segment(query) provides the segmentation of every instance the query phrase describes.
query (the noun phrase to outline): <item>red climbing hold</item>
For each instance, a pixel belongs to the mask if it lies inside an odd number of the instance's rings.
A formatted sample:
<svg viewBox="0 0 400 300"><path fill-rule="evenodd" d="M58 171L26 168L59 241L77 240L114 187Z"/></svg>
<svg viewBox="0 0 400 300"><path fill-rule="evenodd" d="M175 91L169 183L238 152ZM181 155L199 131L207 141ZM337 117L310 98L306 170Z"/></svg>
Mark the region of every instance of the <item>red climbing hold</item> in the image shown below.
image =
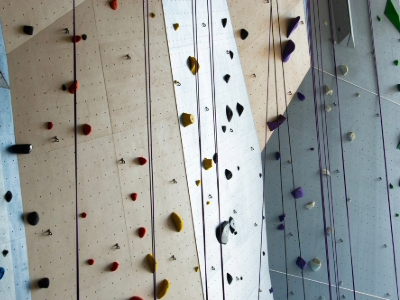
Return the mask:
<svg viewBox="0 0 400 300"><path fill-rule="evenodd" d="M118 6L118 1L116 0L112 0L114 1L111 1L110 5L113 10L117 10Z"/></svg>
<svg viewBox="0 0 400 300"><path fill-rule="evenodd" d="M138 233L140 238L142 238L146 235L147 231L147 229L143 227L141 227L140 229L139 227Z"/></svg>
<svg viewBox="0 0 400 300"><path fill-rule="evenodd" d="M48 130L51 130L54 126L52 122L48 122L47 125Z"/></svg>
<svg viewBox="0 0 400 300"><path fill-rule="evenodd" d="M130 300L143 300L143 298L137 296L133 296L135 297L130 298Z"/></svg>
<svg viewBox="0 0 400 300"><path fill-rule="evenodd" d="M77 43L81 41L82 37L81 39L81 36L74 36L73 38L72 36L72 41L73 43Z"/></svg>
<svg viewBox="0 0 400 300"><path fill-rule="evenodd" d="M81 215L82 218L86 218L87 217L87 213L83 212Z"/></svg>
<svg viewBox="0 0 400 300"><path fill-rule="evenodd" d="M84 124L82 130L83 130L83 134L85 135L89 135L92 131L92 129L91 125L87 124Z"/></svg>
<svg viewBox="0 0 400 300"><path fill-rule="evenodd" d="M143 157L139 157L139 164L141 165L145 165L147 163L147 159Z"/></svg>
<svg viewBox="0 0 400 300"><path fill-rule="evenodd" d="M114 262L111 267L111 271L116 271L119 267L119 263L118 262Z"/></svg>
<svg viewBox="0 0 400 300"><path fill-rule="evenodd" d="M136 201L138 197L137 193L132 193L131 195L131 199L134 201Z"/></svg>
<svg viewBox="0 0 400 300"><path fill-rule="evenodd" d="M68 89L71 94L75 94L75 93L79 88L79 83L77 80L76 82L71 84Z"/></svg>
<svg viewBox="0 0 400 300"><path fill-rule="evenodd" d="M94 259L90 259L87 261L89 265L94 265L95 262Z"/></svg>

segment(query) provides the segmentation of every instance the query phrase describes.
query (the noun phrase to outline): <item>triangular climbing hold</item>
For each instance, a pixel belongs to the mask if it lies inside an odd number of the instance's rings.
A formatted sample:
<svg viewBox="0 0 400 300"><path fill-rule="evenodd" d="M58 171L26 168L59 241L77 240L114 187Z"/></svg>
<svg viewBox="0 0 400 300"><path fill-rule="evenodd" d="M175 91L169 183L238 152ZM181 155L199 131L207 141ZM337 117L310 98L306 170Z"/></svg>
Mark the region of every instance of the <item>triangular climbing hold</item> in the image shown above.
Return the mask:
<svg viewBox="0 0 400 300"><path fill-rule="evenodd" d="M245 40L248 36L249 34L247 30L243 29L241 29L240 34L242 40Z"/></svg>
<svg viewBox="0 0 400 300"><path fill-rule="evenodd" d="M394 189L394 185L390 183L389 185L390 189Z"/></svg>
<svg viewBox="0 0 400 300"><path fill-rule="evenodd" d="M196 183L197 186L200 186L201 184L201 180L197 180Z"/></svg>
<svg viewBox="0 0 400 300"><path fill-rule="evenodd" d="M292 33L296 30L300 22L300 16L299 16L295 18L293 18L288 27L287 34L287 38L289 38Z"/></svg>
<svg viewBox="0 0 400 300"><path fill-rule="evenodd" d="M179 28L179 25L180 24L177 23L173 24L173 27L176 32Z"/></svg>
<svg viewBox="0 0 400 300"><path fill-rule="evenodd" d="M80 84L79 86L79 81L75 81L75 83L72 83L69 87L68 89L71 94L75 94L78 89L79 91Z"/></svg>
<svg viewBox="0 0 400 300"><path fill-rule="evenodd" d="M216 232L216 236L218 241L222 244L226 244L228 243L229 235L229 231L230 225L228 221L224 221L217 227Z"/></svg>
<svg viewBox="0 0 400 300"><path fill-rule="evenodd" d="M167 279L164 279L160 285L158 290L157 297L158 299L162 299L165 295L166 296L170 288L171 284Z"/></svg>
<svg viewBox="0 0 400 300"><path fill-rule="evenodd" d="M322 169L321 172L322 175L325 175L330 176L331 175L329 170L327 169Z"/></svg>
<svg viewBox="0 0 400 300"><path fill-rule="evenodd" d="M222 22L222 26L225 28L227 24L227 18L224 18L220 21Z"/></svg>
<svg viewBox="0 0 400 300"><path fill-rule="evenodd" d="M157 269L157 262L154 258L152 254L148 254L147 256L147 260L149 264L151 273L154 273Z"/></svg>
<svg viewBox="0 0 400 300"><path fill-rule="evenodd" d="M333 95L333 90L327 85L324 86L324 91L325 95Z"/></svg>
<svg viewBox="0 0 400 300"><path fill-rule="evenodd" d="M232 172L227 169L226 168L225 173L226 179L229 180L231 179L233 175L232 176Z"/></svg>
<svg viewBox="0 0 400 300"><path fill-rule="evenodd" d="M284 230L285 228L284 224L280 224L277 229L280 230Z"/></svg>
<svg viewBox="0 0 400 300"><path fill-rule="evenodd" d="M400 17L398 12L396 8L391 0L387 0L387 1L384 13L386 16L392 23L399 32L400 32Z"/></svg>
<svg viewBox="0 0 400 300"><path fill-rule="evenodd" d="M305 193L304 189L301 187L298 188L291 192L292 196L296 199L298 199L304 197Z"/></svg>
<svg viewBox="0 0 400 300"><path fill-rule="evenodd" d="M222 130L225 134L226 130L226 126L222 126Z"/></svg>
<svg viewBox="0 0 400 300"><path fill-rule="evenodd" d="M116 0L114 0L110 2L110 5L113 10L117 10L118 6L118 1Z"/></svg>
<svg viewBox="0 0 400 300"><path fill-rule="evenodd" d="M233 112L229 106L227 104L226 109L226 114L228 121L229 122L230 122L233 116Z"/></svg>
<svg viewBox="0 0 400 300"><path fill-rule="evenodd" d="M237 103L236 107L237 113L238 111L239 116L241 116L242 112L243 114L244 108L240 103Z"/></svg>
<svg viewBox="0 0 400 300"><path fill-rule="evenodd" d="M298 98L300 101L304 101L306 99L305 95L299 92L297 92Z"/></svg>
<svg viewBox="0 0 400 300"><path fill-rule="evenodd" d="M286 45L282 54L282 58L283 62L285 62L289 61L291 54L294 52L295 48L295 43L291 40L289 40Z"/></svg>
<svg viewBox="0 0 400 300"><path fill-rule="evenodd" d="M282 222L283 222L286 216L286 214L283 214L279 216L279 221Z"/></svg>
<svg viewBox="0 0 400 300"><path fill-rule="evenodd" d="M188 60L188 64L191 72L192 72L193 75L196 75L198 72L200 68L200 66L198 62L195 57L189 56Z"/></svg>
<svg viewBox="0 0 400 300"><path fill-rule="evenodd" d="M330 112L331 111L331 107L327 104L325 104L325 110L326 112Z"/></svg>
<svg viewBox="0 0 400 300"><path fill-rule="evenodd" d="M223 78L226 83L228 83L230 79L230 75L228 74L226 74Z"/></svg>
<svg viewBox="0 0 400 300"><path fill-rule="evenodd" d="M346 76L347 75L349 70L348 66L344 65L340 65L339 67L341 71L343 76Z"/></svg>
<svg viewBox="0 0 400 300"><path fill-rule="evenodd" d="M280 126L284 123L286 119L283 115L279 115L277 119L274 121L267 122L268 128L269 126L270 131L272 131L279 127Z"/></svg>
<svg viewBox="0 0 400 300"><path fill-rule="evenodd" d="M231 284L233 280L233 278L228 272L227 275L227 280L228 284Z"/></svg>
<svg viewBox="0 0 400 300"><path fill-rule="evenodd" d="M305 260L300 257L298 257L296 261L296 265L301 269L304 270L306 268L307 264Z"/></svg>
<svg viewBox="0 0 400 300"><path fill-rule="evenodd" d="M183 220L177 213L173 212L171 215L171 219L172 219L175 225L178 232L181 232L183 230L184 224Z"/></svg>

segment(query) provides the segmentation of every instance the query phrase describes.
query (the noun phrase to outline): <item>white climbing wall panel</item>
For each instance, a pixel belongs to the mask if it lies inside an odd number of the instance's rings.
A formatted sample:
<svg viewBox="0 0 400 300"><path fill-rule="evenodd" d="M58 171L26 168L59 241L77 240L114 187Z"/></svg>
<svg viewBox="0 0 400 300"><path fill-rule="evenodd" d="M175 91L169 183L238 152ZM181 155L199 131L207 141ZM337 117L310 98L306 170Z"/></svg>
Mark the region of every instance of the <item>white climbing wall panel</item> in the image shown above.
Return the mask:
<svg viewBox="0 0 400 300"><path fill-rule="evenodd" d="M263 223L262 209L263 201L263 188L261 155L237 48L226 0L212 1L212 9L207 10L207 0L197 1L196 14L193 14L192 0L180 1L164 0L163 2L173 78L180 83L174 86L179 117L183 113L189 113L196 116L196 123L187 127L181 126L181 131L194 224L204 289L206 286L209 299L222 299L224 294L227 299L258 299L259 295L263 299L274 299L269 292L270 284L267 255L263 256L262 251L267 251L265 228L261 228ZM220 222L229 220L230 216L235 219L237 235L230 234L229 242L221 247L216 238L216 229ZM197 83L187 64L188 56L195 56L194 47L198 48L198 59L200 66ZM218 164L206 172L201 166L204 158L212 159L216 151L217 140ZM211 76L214 72L216 121L213 121L213 94ZM213 42L214 70L210 64L210 38ZM229 123L225 112L227 105L233 110L233 118ZM240 117L235 109L238 102L245 108L243 113ZM228 181L225 176L226 168L233 173L232 179ZM230 286L227 282L226 273L231 274L234 279ZM226 29L221 24L221 18L228 18ZM227 84L223 78L225 74L230 74L230 80ZM226 53L227 49L233 51L234 55L233 59ZM197 186L195 181L202 178L202 186ZM179 30L173 28L173 23L179 23ZM197 44L193 37L197 31ZM222 126L226 126L226 133L222 131ZM217 132L216 140L214 136L214 127ZM199 142L199 127L201 138L201 146ZM211 25L213 34L210 36ZM262 282L259 286L259 276ZM197 98L196 88L199 92Z"/></svg>

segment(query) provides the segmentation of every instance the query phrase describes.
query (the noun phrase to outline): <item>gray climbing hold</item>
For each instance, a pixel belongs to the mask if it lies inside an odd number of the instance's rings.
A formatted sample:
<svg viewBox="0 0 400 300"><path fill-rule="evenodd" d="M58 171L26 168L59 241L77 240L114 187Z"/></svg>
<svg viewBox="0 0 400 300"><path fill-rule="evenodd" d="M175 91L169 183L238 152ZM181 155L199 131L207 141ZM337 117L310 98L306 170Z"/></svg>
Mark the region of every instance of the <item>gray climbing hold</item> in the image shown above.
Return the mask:
<svg viewBox="0 0 400 300"><path fill-rule="evenodd" d="M50 282L49 278L43 278L38 281L38 286L41 288L48 288L50 283Z"/></svg>
<svg viewBox="0 0 400 300"><path fill-rule="evenodd" d="M356 136L354 132L349 132L348 134L348 138L351 142L352 141L356 138Z"/></svg>
<svg viewBox="0 0 400 300"><path fill-rule="evenodd" d="M331 107L327 104L325 104L325 110L326 112L330 112L331 111Z"/></svg>
<svg viewBox="0 0 400 300"><path fill-rule="evenodd" d="M32 26L24 26L23 28L23 32L27 34L28 35L33 35L34 29L34 27Z"/></svg>
<svg viewBox="0 0 400 300"><path fill-rule="evenodd" d="M229 180L231 179L233 175L232 176L232 172L227 169L226 168L225 173L226 179Z"/></svg>
<svg viewBox="0 0 400 300"><path fill-rule="evenodd" d="M0 280L4 277L5 271L6 270L2 267L0 267Z"/></svg>
<svg viewBox="0 0 400 300"><path fill-rule="evenodd" d="M244 108L240 103L237 103L236 107L237 113L238 111L239 116L241 116L242 112L243 114Z"/></svg>
<svg viewBox="0 0 400 300"><path fill-rule="evenodd" d="M343 76L346 76L347 75L349 70L348 66L344 65L340 65L339 67L341 71Z"/></svg>
<svg viewBox="0 0 400 300"><path fill-rule="evenodd" d="M230 122L233 116L233 112L227 104L226 109L226 114L228 121L229 122Z"/></svg>
<svg viewBox="0 0 400 300"><path fill-rule="evenodd" d="M315 207L315 202L309 202L309 203L305 205L305 208L309 210Z"/></svg>
<svg viewBox="0 0 400 300"><path fill-rule="evenodd" d="M11 191L7 191L7 193L5 195L5 199L8 203L9 202L12 200L13 196L12 192Z"/></svg>
<svg viewBox="0 0 400 300"><path fill-rule="evenodd" d="M233 280L233 278L228 272L227 275L227 280L228 284L231 284Z"/></svg>
<svg viewBox="0 0 400 300"><path fill-rule="evenodd" d="M296 30L300 22L300 16L299 16L295 18L293 18L288 27L287 34L288 39L292 33Z"/></svg>
<svg viewBox="0 0 400 300"><path fill-rule="evenodd" d="M222 78L224 79L226 83L228 83L230 79L230 75L228 74L227 74Z"/></svg>
<svg viewBox="0 0 400 300"><path fill-rule="evenodd" d="M227 244L229 239L229 236L230 224L228 221L224 221L217 227L216 232L216 236L219 243L223 244Z"/></svg>
<svg viewBox="0 0 400 300"><path fill-rule="evenodd" d="M325 95L333 95L333 91L328 85L324 85L324 91Z"/></svg>
<svg viewBox="0 0 400 300"><path fill-rule="evenodd" d="M291 192L292 196L296 199L299 199L305 196L305 192L303 188L301 187L298 188Z"/></svg>
<svg viewBox="0 0 400 300"><path fill-rule="evenodd" d="M35 226L39 223L39 217L38 213L34 211L34 212L29 213L27 217L27 220L30 225Z"/></svg>
<svg viewBox="0 0 400 300"><path fill-rule="evenodd" d="M297 92L298 97L300 101L304 101L306 99L305 95L299 92Z"/></svg>
<svg viewBox="0 0 400 300"><path fill-rule="evenodd" d="M233 218L231 217L229 218L230 230L232 234L235 233L236 229L235 222Z"/></svg>
<svg viewBox="0 0 400 300"><path fill-rule="evenodd" d="M242 40L245 40L248 36L249 34L247 30L243 29L241 29L240 34Z"/></svg>
<svg viewBox="0 0 400 300"><path fill-rule="evenodd" d="M283 62L285 62L289 61L291 54L294 52L295 48L295 43L291 40L289 40L286 45L284 49L282 54L282 58Z"/></svg>

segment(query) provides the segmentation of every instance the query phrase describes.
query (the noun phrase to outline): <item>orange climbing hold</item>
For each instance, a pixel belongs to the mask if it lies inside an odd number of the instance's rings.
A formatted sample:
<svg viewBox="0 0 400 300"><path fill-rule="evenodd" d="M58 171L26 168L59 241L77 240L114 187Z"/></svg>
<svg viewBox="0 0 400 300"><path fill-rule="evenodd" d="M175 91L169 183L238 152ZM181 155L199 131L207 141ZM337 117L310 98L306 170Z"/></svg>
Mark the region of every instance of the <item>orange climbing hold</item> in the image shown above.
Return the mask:
<svg viewBox="0 0 400 300"><path fill-rule="evenodd" d="M54 126L52 122L48 122L47 125L48 130L51 130Z"/></svg>
<svg viewBox="0 0 400 300"><path fill-rule="evenodd" d="M139 157L139 164L141 165L145 165L147 163L147 159L143 157Z"/></svg>
<svg viewBox="0 0 400 300"><path fill-rule="evenodd" d="M119 267L119 263L118 262L114 262L111 267L111 271L116 271Z"/></svg>
<svg viewBox="0 0 400 300"><path fill-rule="evenodd" d="M90 259L87 261L89 265L94 265L95 262L94 259Z"/></svg>
<svg viewBox="0 0 400 300"><path fill-rule="evenodd" d="M87 213L83 212L81 215L82 218L86 218L87 217Z"/></svg>
<svg viewBox="0 0 400 300"><path fill-rule="evenodd" d="M75 94L78 89L79 91L79 83L77 80L76 82L71 84L68 89L71 94Z"/></svg>
<svg viewBox="0 0 400 300"><path fill-rule="evenodd" d="M74 36L73 38L72 36L72 41L73 43L77 43L81 41L82 40L81 36Z"/></svg>
<svg viewBox="0 0 400 300"><path fill-rule="evenodd" d="M118 6L118 1L116 0L112 0L114 1L111 1L110 5L113 10L117 10Z"/></svg>
<svg viewBox="0 0 400 300"><path fill-rule="evenodd" d="M83 130L83 134L85 135L89 135L92 131L92 126L88 124L84 124L82 130Z"/></svg>
<svg viewBox="0 0 400 300"><path fill-rule="evenodd" d="M140 238L142 238L146 235L147 231L147 229L143 227L141 227L140 229L139 227L138 233Z"/></svg>
<svg viewBox="0 0 400 300"><path fill-rule="evenodd" d="M132 193L131 195L131 199L134 201L136 201L138 197L137 193Z"/></svg>
<svg viewBox="0 0 400 300"><path fill-rule="evenodd" d="M133 296L135 297L130 298L130 300L143 300L143 298L137 296Z"/></svg>

